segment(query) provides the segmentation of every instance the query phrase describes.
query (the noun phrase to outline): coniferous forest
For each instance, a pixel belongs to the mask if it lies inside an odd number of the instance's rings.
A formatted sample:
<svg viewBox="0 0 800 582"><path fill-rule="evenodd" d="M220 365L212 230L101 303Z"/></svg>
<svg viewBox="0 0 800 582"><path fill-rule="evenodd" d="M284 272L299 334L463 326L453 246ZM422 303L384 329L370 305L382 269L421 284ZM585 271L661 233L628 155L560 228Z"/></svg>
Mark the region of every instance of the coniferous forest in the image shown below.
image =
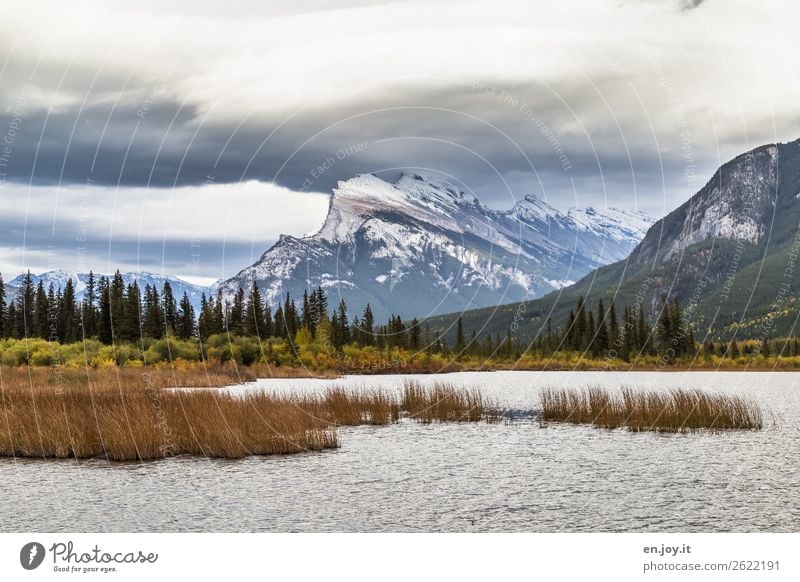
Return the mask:
<svg viewBox="0 0 800 582"><path fill-rule="evenodd" d="M782 358L792 365L800 349L797 338L697 342L677 300L663 299L654 317L648 317L640 305L588 304L581 296L565 322L556 328L549 319L530 343L520 344L511 328L505 335L479 335L478 330L465 330L459 317L453 330L432 329L428 323L391 316L387 322L377 323L369 305L359 314L351 315L344 300L331 306L323 288L310 289L297 299L288 295L273 309L254 284L248 292L240 288L230 301L219 294L202 297L198 314L186 293L177 298L168 282L160 289L148 284L141 288L134 282L126 284L119 272L109 277L90 274L82 300L77 299L72 279L62 289L35 283L28 272L13 298L7 296L0 276L0 330L3 364L141 365L179 361L232 361L245 365L261 363L277 366L301 366L315 369L379 371L410 367L457 369L514 366L525 368L570 367L613 369L635 366L651 368L678 365L753 365L754 358Z"/></svg>

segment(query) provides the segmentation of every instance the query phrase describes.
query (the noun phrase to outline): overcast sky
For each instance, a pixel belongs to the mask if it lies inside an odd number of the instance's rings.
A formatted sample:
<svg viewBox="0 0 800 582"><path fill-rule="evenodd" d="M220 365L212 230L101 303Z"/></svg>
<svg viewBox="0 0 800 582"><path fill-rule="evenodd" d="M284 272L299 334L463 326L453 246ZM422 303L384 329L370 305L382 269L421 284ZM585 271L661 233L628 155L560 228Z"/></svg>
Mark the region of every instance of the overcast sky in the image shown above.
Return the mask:
<svg viewBox="0 0 800 582"><path fill-rule="evenodd" d="M564 0L560 2L429 0L395 2L272 0L264 2L104 2L25 2L5 11L0 22L0 135L0 268L7 279L24 270L148 270L200 280L229 276L259 257L281 233L300 235L314 231L323 220L331 187L357 173L372 172L391 180L403 169L452 176L493 208L507 208L525 194L536 194L562 210L574 206L639 208L659 217L689 198L725 160L760 144L800 138L800 59L795 30L800 10L792 0Z"/></svg>

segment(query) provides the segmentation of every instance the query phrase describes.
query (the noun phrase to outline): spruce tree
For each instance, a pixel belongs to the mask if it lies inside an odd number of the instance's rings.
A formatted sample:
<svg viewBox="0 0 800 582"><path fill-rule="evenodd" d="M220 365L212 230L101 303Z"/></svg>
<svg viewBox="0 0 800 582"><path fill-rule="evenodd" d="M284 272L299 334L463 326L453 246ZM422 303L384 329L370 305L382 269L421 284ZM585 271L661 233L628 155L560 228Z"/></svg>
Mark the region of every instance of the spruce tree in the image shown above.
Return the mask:
<svg viewBox="0 0 800 582"><path fill-rule="evenodd" d="M283 307L279 305L276 310L274 320L274 333L275 337L282 338L287 338L287 329L285 321Z"/></svg>
<svg viewBox="0 0 800 582"><path fill-rule="evenodd" d="M374 345L374 316L369 303L367 303L363 313L362 321L363 341L364 345Z"/></svg>
<svg viewBox="0 0 800 582"><path fill-rule="evenodd" d="M146 284L145 289L144 301L142 319L142 326L146 337L156 339L160 339L164 337L165 329L164 314L159 294L155 285Z"/></svg>
<svg viewBox="0 0 800 582"><path fill-rule="evenodd" d="M212 308L204 292L201 294L200 309L200 313L198 317L198 334L201 341L205 341L212 333L213 319L213 313Z"/></svg>
<svg viewBox="0 0 800 582"><path fill-rule="evenodd" d="M602 299L598 300L598 307L596 323L595 342L594 351L595 355L603 354L608 351L610 343L607 316Z"/></svg>
<svg viewBox="0 0 800 582"><path fill-rule="evenodd" d="M456 342L455 349L457 354L461 354L465 348L465 339L463 329L463 325L462 318L463 317L459 316L456 323Z"/></svg>
<svg viewBox="0 0 800 582"><path fill-rule="evenodd" d="M344 299L341 299L338 308L338 318L337 316L338 323L336 333L338 344L337 348L351 343L349 319L347 313L347 307Z"/></svg>
<svg viewBox="0 0 800 582"><path fill-rule="evenodd" d="M110 285L108 281L105 277L101 277L99 282L98 291L100 306L99 310L98 329L98 340L104 344L108 345L113 343L113 333L111 307L111 294Z"/></svg>
<svg viewBox="0 0 800 582"><path fill-rule="evenodd" d="M256 282L253 281L246 305L246 314L244 324L244 334L252 336L259 336L269 337L265 333L264 325L265 321L264 316L264 307L262 298Z"/></svg>
<svg viewBox="0 0 800 582"><path fill-rule="evenodd" d="M578 300L577 300L573 341L573 347L576 351L580 351L587 347L590 337L588 333L588 322L586 314L584 297L580 296Z"/></svg>
<svg viewBox="0 0 800 582"><path fill-rule="evenodd" d="M81 311L81 323L83 330L84 337L92 337L96 335L97 331L97 313L96 309L97 299L97 291L94 273L90 270L87 281L84 296L83 305Z"/></svg>
<svg viewBox="0 0 800 582"><path fill-rule="evenodd" d="M263 310L264 315L263 324L263 337L266 338L273 337L275 333L274 332L274 325L271 308L269 304L265 302Z"/></svg>
<svg viewBox="0 0 800 582"><path fill-rule="evenodd" d="M176 332L176 336L181 339L186 340L191 339L195 333L195 316L194 309L189 298L188 294L185 290L179 305L178 326Z"/></svg>
<svg viewBox="0 0 800 582"><path fill-rule="evenodd" d="M117 338L123 341L134 342L142 336L141 321L141 297L140 290L135 280L126 286L123 314L123 319L120 325L115 327L115 333Z"/></svg>
<svg viewBox="0 0 800 582"><path fill-rule="evenodd" d="M420 346L420 322L415 318L411 321L410 328L410 338L409 345L411 349L415 350L419 350Z"/></svg>
<svg viewBox="0 0 800 582"><path fill-rule="evenodd" d="M165 333L167 336L174 335L178 325L178 312L177 301L174 295L170 282L166 280L163 286L161 299L163 312Z"/></svg>
<svg viewBox="0 0 800 582"><path fill-rule="evenodd" d="M16 303L17 302L13 301L8 304L6 315L5 337L10 338L15 338L19 337L17 331L16 323L17 319L16 312Z"/></svg>
<svg viewBox="0 0 800 582"><path fill-rule="evenodd" d="M28 271L24 278L17 292L15 311L16 317L15 325L17 337L33 337L35 328L35 319L34 315L35 305L35 288L30 271Z"/></svg>
<svg viewBox="0 0 800 582"><path fill-rule="evenodd" d="M110 312L111 320L111 326L113 334L113 340L117 341L121 339L120 334L124 326L125 302L125 284L121 274L118 269L110 282L109 289Z"/></svg>
<svg viewBox="0 0 800 582"><path fill-rule="evenodd" d="M608 349L614 348L616 342L618 342L620 332L615 303L616 302L612 299L608 315L609 341Z"/></svg>
<svg viewBox="0 0 800 582"><path fill-rule="evenodd" d="M46 291L42 280L40 280L37 286L35 304L35 336L45 339L50 339L50 315L49 310L50 308Z"/></svg>
<svg viewBox="0 0 800 582"><path fill-rule="evenodd" d="M1 272L0 274L0 338L8 337L7 335L8 327L7 323L8 319L8 314L6 302L6 294L4 281Z"/></svg>
<svg viewBox="0 0 800 582"><path fill-rule="evenodd" d="M214 302L213 311L213 329L212 334L222 333L225 329L226 324L225 317L226 309L221 287L217 292Z"/></svg>
<svg viewBox="0 0 800 582"><path fill-rule="evenodd" d="M596 327L593 312L589 309L587 321L587 333L586 331L587 341L585 342L586 350L595 356L599 353L596 337Z"/></svg>
<svg viewBox="0 0 800 582"><path fill-rule="evenodd" d="M66 283L58 304L59 336L59 340L63 343L74 343L77 339L77 326L78 322L76 300L73 280L69 278Z"/></svg>

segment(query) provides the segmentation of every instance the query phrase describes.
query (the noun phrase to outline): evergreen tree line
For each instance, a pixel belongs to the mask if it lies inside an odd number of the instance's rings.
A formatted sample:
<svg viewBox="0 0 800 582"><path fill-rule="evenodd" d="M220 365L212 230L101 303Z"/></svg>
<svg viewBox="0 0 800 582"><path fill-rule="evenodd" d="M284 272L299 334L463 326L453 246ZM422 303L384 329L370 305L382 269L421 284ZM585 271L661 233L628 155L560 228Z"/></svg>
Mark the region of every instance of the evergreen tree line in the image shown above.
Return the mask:
<svg viewBox="0 0 800 582"><path fill-rule="evenodd" d="M73 281L68 279L63 289L34 283L29 271L23 279L13 300L7 301L5 286L0 274L0 338L32 337L67 343L94 336L103 343L134 342L144 338L160 339L167 336L204 341L213 334L228 333L241 336L275 337L293 342L299 337L328 344L339 352L345 345L374 346L380 349L395 347L432 353L472 356L513 358L530 349L542 355L573 351L597 357L613 356L627 361L639 354L678 357L693 354L697 348L691 327L686 324L680 304L662 297L655 322L651 327L640 304L624 306L620 317L612 300L607 308L601 298L592 309L581 296L562 327L555 330L549 318L531 346L523 346L514 339L509 328L505 337L487 335L479 340L474 330L466 337L461 316L457 319L454 345L450 346L441 333L416 319L406 322L394 314L384 325L377 325L369 303L360 315L350 318L346 302L342 299L334 309L329 309L327 295L321 287L304 293L300 301L294 301L289 293L273 312L254 282L248 293L240 288L231 301L226 301L220 289L214 297L202 296L198 317L186 292L178 301L168 281L160 290L148 284L142 290L135 281L127 285L118 271L111 277L89 275L84 297L78 301ZM800 340L796 337L778 341L763 338L758 342L746 342L741 348L735 339L728 342L706 340L700 347L706 356L730 357L778 354L791 356L800 355Z"/></svg>
<svg viewBox="0 0 800 582"><path fill-rule="evenodd" d="M34 284L30 271L25 275L13 300L7 303L5 285L0 274L0 338L39 338L62 343L71 343L85 338L96 337L105 344L122 341L133 342L145 337L160 339L168 335L184 339L194 337L196 330L194 310L187 293L178 302L168 281L160 291L147 283L142 291L136 282L126 284L118 270L114 276L97 278L90 271L83 300L77 300L74 283L70 278L62 288L56 289L52 283L45 289L43 282Z"/></svg>
<svg viewBox="0 0 800 582"><path fill-rule="evenodd" d="M681 357L693 352L695 344L691 328L686 324L679 302L675 299L669 301L662 296L654 327L650 326L641 305L624 306L620 317L615 303L612 299L607 309L601 298L592 310L581 296L562 327L555 331L549 319L542 334L538 336L535 346L540 352L573 351L588 354L595 358L609 356L627 361L638 355L660 355L670 357Z"/></svg>

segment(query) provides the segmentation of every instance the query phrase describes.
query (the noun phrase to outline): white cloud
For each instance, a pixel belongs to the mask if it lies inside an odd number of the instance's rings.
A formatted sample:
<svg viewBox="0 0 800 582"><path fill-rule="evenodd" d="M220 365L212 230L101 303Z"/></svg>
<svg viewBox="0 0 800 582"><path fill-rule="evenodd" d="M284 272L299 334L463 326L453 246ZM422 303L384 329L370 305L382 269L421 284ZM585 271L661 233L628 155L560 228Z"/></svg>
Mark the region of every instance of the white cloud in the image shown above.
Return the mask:
<svg viewBox="0 0 800 582"><path fill-rule="evenodd" d="M7 185L0 206L4 221L16 221L23 230L27 220L36 219L37 228L44 220L60 233L74 231L75 235L93 239L112 240L118 239L152 241L163 240L249 242L262 243L284 233L298 236L315 231L322 223L328 207L328 195L296 192L270 183L248 181L236 184L211 184L164 189L127 187L123 188L63 186L28 187L16 184Z"/></svg>

